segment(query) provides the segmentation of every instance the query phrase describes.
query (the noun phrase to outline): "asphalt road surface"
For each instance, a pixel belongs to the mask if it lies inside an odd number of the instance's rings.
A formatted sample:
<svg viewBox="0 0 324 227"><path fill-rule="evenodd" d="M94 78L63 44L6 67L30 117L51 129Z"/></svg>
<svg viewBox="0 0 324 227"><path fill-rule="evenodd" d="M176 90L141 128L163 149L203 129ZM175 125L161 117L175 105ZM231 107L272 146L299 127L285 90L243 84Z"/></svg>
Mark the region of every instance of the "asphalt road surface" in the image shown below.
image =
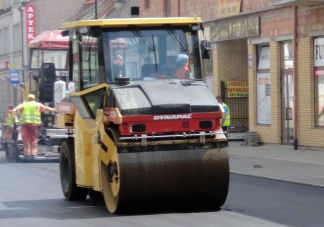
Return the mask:
<svg viewBox="0 0 324 227"><path fill-rule="evenodd" d="M324 222L324 188L308 186L234 174L231 175L230 189L227 201L222 210L182 211L169 211L122 215L111 215L106 212L103 202L97 201L72 202L64 200L60 186L58 163L10 163L0 160L0 227L7 227L64 227L103 226L107 227L118 226L172 227L179 226L192 227L219 226L237 226L260 227L273 226L322 227Z"/></svg>

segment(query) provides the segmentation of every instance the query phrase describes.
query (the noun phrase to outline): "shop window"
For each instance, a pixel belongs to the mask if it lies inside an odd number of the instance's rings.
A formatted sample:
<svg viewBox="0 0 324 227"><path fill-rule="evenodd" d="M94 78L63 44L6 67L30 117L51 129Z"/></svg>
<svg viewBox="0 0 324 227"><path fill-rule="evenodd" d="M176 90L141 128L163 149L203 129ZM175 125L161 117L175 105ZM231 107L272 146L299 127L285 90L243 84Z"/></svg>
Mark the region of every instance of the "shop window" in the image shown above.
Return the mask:
<svg viewBox="0 0 324 227"><path fill-rule="evenodd" d="M259 46L258 49L258 56L257 79L257 124L264 125L270 125L271 123L271 103L270 80L270 47L268 46Z"/></svg>
<svg viewBox="0 0 324 227"><path fill-rule="evenodd" d="M315 105L315 127L324 127L324 37L319 37L321 38L315 38L314 43L314 77Z"/></svg>

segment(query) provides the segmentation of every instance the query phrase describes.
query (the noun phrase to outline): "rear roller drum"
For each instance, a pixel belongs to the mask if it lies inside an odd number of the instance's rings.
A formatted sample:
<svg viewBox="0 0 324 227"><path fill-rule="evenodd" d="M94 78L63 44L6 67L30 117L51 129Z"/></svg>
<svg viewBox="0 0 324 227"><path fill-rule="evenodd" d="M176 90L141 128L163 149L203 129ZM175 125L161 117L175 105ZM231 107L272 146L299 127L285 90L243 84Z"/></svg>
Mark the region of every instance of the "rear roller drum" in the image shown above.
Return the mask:
<svg viewBox="0 0 324 227"><path fill-rule="evenodd" d="M116 213L120 212L119 206L120 186L120 175L119 166L118 153L114 153L111 160L109 161L108 166L103 163L101 163L101 176L102 192L106 206L107 210L111 213ZM108 134L113 141L117 141L118 139L118 134L112 129L108 129Z"/></svg>

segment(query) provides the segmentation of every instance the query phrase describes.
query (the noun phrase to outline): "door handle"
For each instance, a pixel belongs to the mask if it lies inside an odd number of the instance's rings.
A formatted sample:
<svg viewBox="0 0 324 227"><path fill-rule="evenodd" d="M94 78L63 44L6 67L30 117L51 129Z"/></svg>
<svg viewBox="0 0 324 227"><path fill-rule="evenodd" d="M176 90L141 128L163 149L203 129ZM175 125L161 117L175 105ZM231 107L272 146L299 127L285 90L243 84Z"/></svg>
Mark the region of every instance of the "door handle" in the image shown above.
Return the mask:
<svg viewBox="0 0 324 227"><path fill-rule="evenodd" d="M286 120L292 120L292 108L286 108Z"/></svg>

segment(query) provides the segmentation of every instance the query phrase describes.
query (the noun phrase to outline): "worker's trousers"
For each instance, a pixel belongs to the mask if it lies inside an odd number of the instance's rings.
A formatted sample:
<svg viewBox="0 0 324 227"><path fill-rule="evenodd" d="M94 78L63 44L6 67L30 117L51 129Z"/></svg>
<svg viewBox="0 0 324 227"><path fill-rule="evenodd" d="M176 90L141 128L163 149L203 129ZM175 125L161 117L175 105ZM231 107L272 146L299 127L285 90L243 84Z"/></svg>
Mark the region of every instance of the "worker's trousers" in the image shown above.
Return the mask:
<svg viewBox="0 0 324 227"><path fill-rule="evenodd" d="M26 123L22 125L21 129L21 133L24 146L24 155L36 155L37 153L37 146L38 142L37 138L39 125L36 124Z"/></svg>

